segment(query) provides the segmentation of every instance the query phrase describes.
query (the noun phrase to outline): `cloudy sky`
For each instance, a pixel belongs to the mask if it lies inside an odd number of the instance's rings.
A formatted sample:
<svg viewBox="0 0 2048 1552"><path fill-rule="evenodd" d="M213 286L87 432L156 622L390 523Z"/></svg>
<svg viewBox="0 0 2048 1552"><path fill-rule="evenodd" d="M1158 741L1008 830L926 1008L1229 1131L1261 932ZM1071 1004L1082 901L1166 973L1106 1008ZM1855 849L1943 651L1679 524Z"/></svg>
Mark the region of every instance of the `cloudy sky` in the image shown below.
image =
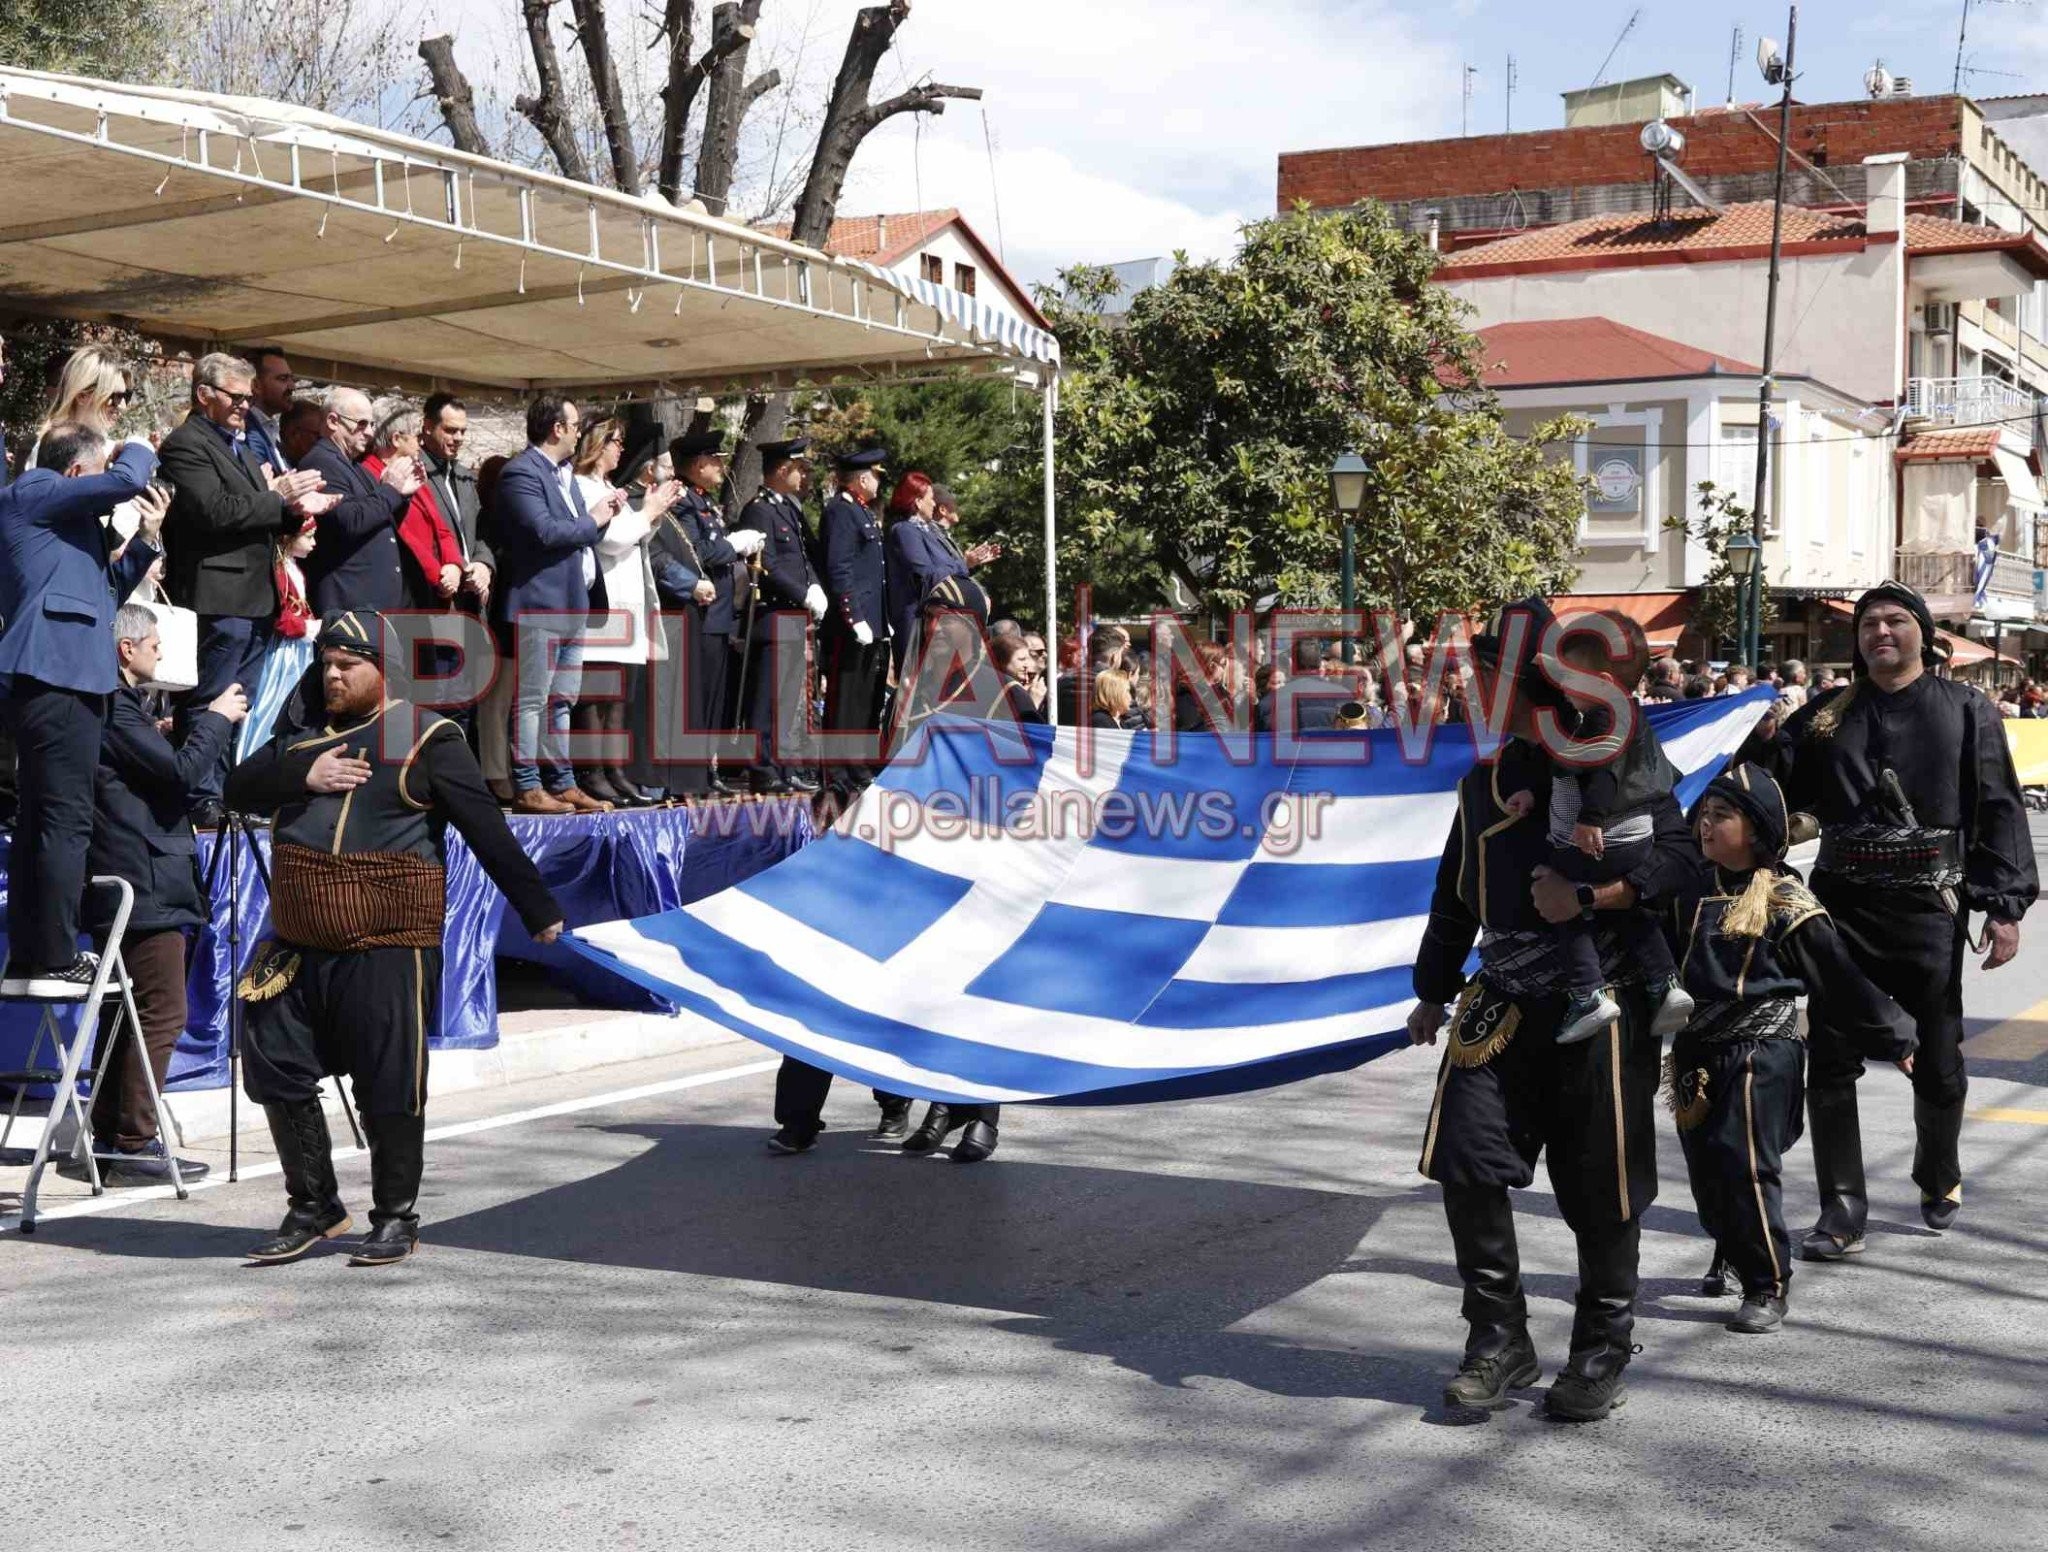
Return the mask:
<svg viewBox="0 0 2048 1552"><path fill-rule="evenodd" d="M959 205L1026 281L1049 279L1062 264L1141 258L1184 248L1199 258L1227 253L1240 222L1273 212L1279 151L1458 134L1463 65L1476 64L1471 125L1490 133L1503 125L1506 55L1516 55L1515 127L1536 129L1561 123L1560 91L1591 82L1632 10L1642 15L1608 71L1609 80L1668 70L1693 83L1703 104L1727 96L1731 28L1740 24L1746 36L1736 95L1752 101L1766 92L1748 56L1759 34L1783 36L1786 6L1738 0L1585 0L1566 8L1541 0L919 0L877 82L879 96L923 77L984 88L985 104L953 104L942 118L896 118L864 146L841 209L849 213ZM1961 0L1809 0L1800 7L1801 97L1813 101L1859 96L1862 74L1877 57L1925 90L1947 90L1954 74ZM1976 96L2048 90L2048 5L1977 0L1965 57ZM807 30L813 75L834 65L859 0L769 0L763 23L787 38ZM445 0L458 13L514 11L511 0Z"/></svg>

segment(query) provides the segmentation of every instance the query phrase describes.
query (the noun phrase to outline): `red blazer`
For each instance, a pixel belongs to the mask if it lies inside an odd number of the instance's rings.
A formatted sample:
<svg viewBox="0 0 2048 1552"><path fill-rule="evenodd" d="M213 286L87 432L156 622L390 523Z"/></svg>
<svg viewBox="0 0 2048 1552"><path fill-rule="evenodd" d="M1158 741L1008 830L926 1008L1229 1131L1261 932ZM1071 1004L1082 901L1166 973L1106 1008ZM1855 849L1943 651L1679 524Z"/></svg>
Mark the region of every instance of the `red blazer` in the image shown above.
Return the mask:
<svg viewBox="0 0 2048 1552"><path fill-rule="evenodd" d="M417 568L417 577L423 587L422 600L440 601L436 584L443 566L462 566L461 552L453 534L434 497L431 482L423 481L400 520L396 537ZM362 467L374 478L382 477L383 461L372 453L362 461Z"/></svg>

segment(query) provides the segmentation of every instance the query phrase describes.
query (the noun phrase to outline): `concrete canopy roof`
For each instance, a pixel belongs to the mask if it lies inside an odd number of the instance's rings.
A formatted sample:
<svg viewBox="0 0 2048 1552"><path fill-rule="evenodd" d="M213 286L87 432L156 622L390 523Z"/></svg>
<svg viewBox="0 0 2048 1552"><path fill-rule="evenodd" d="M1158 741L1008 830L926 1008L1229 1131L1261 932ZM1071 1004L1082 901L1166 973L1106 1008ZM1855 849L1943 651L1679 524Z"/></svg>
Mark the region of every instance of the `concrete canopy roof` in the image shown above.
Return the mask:
<svg viewBox="0 0 2048 1552"><path fill-rule="evenodd" d="M636 199L283 104L0 68L0 302L18 312L115 322L193 346L277 344L314 369L411 385L525 391L543 386L624 392L693 392L981 371L1046 380L1058 370L1057 340L962 295L817 252L653 198Z"/></svg>

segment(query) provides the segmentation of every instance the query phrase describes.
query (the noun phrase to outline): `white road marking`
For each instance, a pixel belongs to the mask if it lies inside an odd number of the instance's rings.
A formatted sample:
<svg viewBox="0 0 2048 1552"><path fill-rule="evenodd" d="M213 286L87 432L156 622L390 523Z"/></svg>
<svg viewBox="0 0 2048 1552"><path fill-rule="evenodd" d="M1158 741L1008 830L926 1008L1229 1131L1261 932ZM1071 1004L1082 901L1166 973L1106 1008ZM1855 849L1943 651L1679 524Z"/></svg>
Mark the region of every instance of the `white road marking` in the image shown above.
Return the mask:
<svg viewBox="0 0 2048 1552"><path fill-rule="evenodd" d="M678 1078L429 1129L424 1136L427 1143L445 1141L553 1117L632 1102L769 1072L780 1064L777 1058ZM38 1211L36 1223L86 1216L150 1201L177 1199L173 1186L111 1189L99 1197L64 1203ZM236 1183L281 1173L281 1165L273 1161L242 1166ZM229 1185L224 1171L188 1185L187 1191L194 1194ZM340 1161L364 1155L367 1149L336 1147L333 1157ZM18 1212L0 1220L0 1235L20 1228Z"/></svg>

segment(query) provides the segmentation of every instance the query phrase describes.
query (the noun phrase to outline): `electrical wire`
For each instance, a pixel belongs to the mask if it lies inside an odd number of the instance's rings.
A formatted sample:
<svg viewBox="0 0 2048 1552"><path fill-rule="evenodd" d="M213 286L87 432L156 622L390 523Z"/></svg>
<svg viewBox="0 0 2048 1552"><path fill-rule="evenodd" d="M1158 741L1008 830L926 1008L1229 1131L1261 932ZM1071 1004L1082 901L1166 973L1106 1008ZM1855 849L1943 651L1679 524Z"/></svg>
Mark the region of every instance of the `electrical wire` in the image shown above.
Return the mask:
<svg viewBox="0 0 2048 1552"><path fill-rule="evenodd" d="M1605 441L1575 438L1550 439L1557 446L1584 446L1590 448L1610 448L1675 450L1720 448L1747 444L1713 441L1647 439L1639 441ZM1797 440L1778 439L1773 445L1794 447L1803 445L1861 443L1904 440L1907 434L1895 428L1877 432L1813 437ZM2033 426L2036 416L2030 415L1970 422L1962 425L1945 425L1925 428L1914 435L1996 429L2007 426ZM1537 438L1528 434L1508 432L1509 439L1533 443ZM1558 412L1569 416L1569 410Z"/></svg>

